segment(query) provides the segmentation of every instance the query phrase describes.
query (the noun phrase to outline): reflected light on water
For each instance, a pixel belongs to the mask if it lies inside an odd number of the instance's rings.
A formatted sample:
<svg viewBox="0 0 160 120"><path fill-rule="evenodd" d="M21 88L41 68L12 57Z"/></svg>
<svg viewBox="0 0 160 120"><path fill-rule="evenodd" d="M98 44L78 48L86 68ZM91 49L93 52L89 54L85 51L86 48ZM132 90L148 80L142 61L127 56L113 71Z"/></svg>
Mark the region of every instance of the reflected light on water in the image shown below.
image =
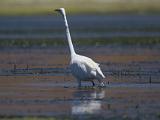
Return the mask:
<svg viewBox="0 0 160 120"><path fill-rule="evenodd" d="M105 96L105 91L103 90L98 90L100 91L96 90L90 91L84 90L86 91L79 91L76 93L75 94L75 98L83 98L83 99L73 102L72 107L72 113L73 115L86 114L90 114L99 113L101 110L102 103L101 103L100 99L103 99Z"/></svg>

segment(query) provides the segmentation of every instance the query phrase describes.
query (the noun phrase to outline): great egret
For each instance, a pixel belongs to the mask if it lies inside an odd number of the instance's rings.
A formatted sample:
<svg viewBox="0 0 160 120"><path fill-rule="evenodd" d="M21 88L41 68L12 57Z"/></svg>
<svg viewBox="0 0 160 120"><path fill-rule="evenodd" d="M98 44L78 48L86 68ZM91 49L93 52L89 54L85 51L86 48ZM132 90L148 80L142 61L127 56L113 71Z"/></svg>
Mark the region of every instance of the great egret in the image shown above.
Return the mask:
<svg viewBox="0 0 160 120"><path fill-rule="evenodd" d="M105 77L100 68L98 63L94 62L91 58L84 56L76 54L73 46L71 38L68 24L66 16L65 9L64 8L60 8L55 10L56 11L58 11L63 17L65 25L66 32L66 36L68 41L70 52L71 58L70 63L70 67L72 75L77 79L79 87L81 87L81 81L91 81L94 87L95 84L93 80L96 79L99 81L100 85L100 86L104 86L104 83L102 81L103 77L104 79Z"/></svg>

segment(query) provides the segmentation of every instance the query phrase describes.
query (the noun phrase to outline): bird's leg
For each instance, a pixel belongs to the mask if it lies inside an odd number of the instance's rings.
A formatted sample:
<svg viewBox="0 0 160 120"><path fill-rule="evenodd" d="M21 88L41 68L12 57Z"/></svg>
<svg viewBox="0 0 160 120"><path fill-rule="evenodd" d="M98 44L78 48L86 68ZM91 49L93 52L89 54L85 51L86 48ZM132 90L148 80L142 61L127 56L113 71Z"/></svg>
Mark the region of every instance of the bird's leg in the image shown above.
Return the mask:
<svg viewBox="0 0 160 120"><path fill-rule="evenodd" d="M93 80L91 80L93 86L95 86L95 84Z"/></svg>
<svg viewBox="0 0 160 120"><path fill-rule="evenodd" d="M105 85L102 81L100 84L101 87L104 87Z"/></svg>
<svg viewBox="0 0 160 120"><path fill-rule="evenodd" d="M99 84L99 86L104 87L105 86L103 81L99 79L98 78Z"/></svg>
<svg viewBox="0 0 160 120"><path fill-rule="evenodd" d="M78 80L78 87L81 88L81 80Z"/></svg>

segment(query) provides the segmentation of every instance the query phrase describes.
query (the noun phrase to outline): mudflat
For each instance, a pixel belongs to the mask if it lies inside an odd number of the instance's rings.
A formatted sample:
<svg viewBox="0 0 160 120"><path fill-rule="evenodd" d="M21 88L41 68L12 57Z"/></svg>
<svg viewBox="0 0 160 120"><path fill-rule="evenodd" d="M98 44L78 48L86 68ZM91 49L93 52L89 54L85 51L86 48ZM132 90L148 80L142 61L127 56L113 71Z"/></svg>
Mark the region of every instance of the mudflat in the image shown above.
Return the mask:
<svg viewBox="0 0 160 120"><path fill-rule="evenodd" d="M106 85L102 88L98 86L98 82L96 82L96 87L92 87L90 82L83 82L83 88L77 88L77 82L70 73L68 66L70 57L69 56L68 49L65 47L37 48L17 48L9 49L5 48L0 50L0 117L4 118L10 116L15 117L20 116L25 117L30 116L39 117L37 116L50 117L56 117L61 118L62 116L70 119L74 118L81 119L99 118L110 119L152 119L156 120L160 119L160 71L160 47L156 46L108 46L97 46L93 47L89 46L82 46L77 48L78 53L91 57L97 62L101 64L101 67L106 77L104 81Z"/></svg>

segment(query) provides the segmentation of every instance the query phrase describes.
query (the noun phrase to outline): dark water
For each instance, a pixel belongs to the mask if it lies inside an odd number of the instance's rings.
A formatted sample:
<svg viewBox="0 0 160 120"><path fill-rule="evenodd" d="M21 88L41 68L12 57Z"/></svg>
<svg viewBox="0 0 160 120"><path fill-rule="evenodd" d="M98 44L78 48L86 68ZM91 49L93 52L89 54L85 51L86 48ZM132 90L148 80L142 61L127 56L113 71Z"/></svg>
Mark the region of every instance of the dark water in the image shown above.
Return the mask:
<svg viewBox="0 0 160 120"><path fill-rule="evenodd" d="M123 15L117 15L113 16L109 15L104 16L104 15L83 15L75 16L77 15L73 16L68 16L68 20L73 38L98 38L119 37L131 37L135 36L140 37L147 37L160 36L160 16L156 15ZM19 16L13 17L0 17L0 39L23 39L27 38L28 39L32 38L33 39L62 38L65 36L64 31L64 25L63 20L61 16L23 16L17 17Z"/></svg>

